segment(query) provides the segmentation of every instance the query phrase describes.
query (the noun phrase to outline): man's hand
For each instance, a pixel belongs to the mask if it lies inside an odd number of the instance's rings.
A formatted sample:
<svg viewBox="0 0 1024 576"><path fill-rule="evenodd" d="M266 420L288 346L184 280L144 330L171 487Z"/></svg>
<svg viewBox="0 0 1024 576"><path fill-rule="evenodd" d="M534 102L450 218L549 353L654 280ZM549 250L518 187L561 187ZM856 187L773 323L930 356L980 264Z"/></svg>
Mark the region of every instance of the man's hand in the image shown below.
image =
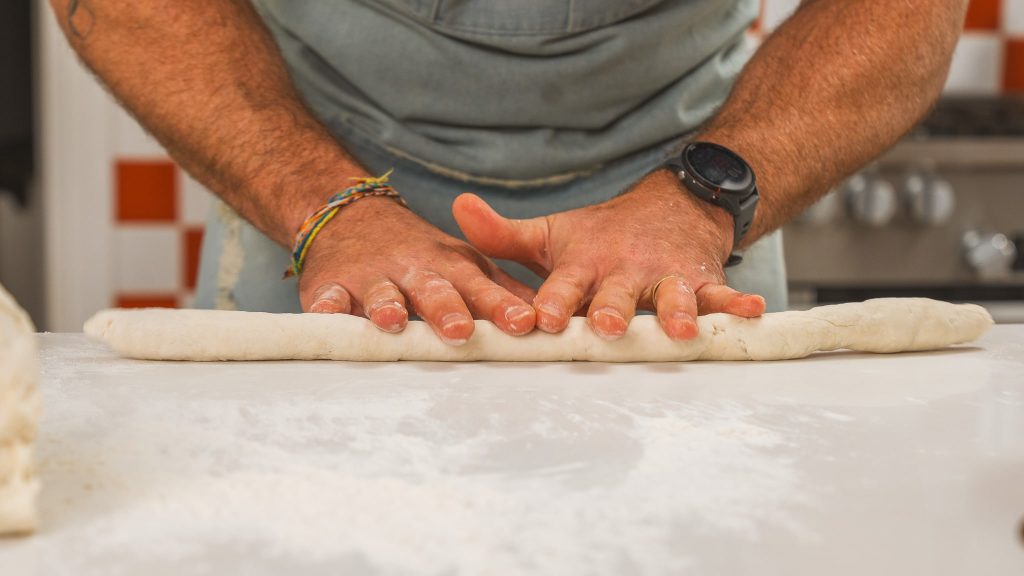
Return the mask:
<svg viewBox="0 0 1024 576"><path fill-rule="evenodd" d="M534 300L538 328L547 332L561 332L571 317L589 303L587 318L597 334L610 340L623 336L638 307L655 311L666 334L677 341L694 338L698 332L695 316L719 311L752 318L763 314L766 302L760 296L744 294L725 286L722 265L732 247L732 218L724 210L693 197L667 170L652 173L626 194L599 205L529 220L509 220L500 216L475 195L465 194L456 199L453 209L456 219L472 245L488 256L519 261L547 278Z"/></svg>
<svg viewBox="0 0 1024 576"><path fill-rule="evenodd" d="M304 310L312 312L348 313L366 316L381 329L390 332L402 331L408 320L410 303L414 312L424 319L445 342L455 345L463 344L473 333L473 317L490 320L506 333L519 336L533 330L536 319L535 311L527 302L533 298L533 291L505 274L492 262L466 243L449 236L392 200L384 198L366 198L344 208L318 236L310 249L300 280L300 298Z"/></svg>

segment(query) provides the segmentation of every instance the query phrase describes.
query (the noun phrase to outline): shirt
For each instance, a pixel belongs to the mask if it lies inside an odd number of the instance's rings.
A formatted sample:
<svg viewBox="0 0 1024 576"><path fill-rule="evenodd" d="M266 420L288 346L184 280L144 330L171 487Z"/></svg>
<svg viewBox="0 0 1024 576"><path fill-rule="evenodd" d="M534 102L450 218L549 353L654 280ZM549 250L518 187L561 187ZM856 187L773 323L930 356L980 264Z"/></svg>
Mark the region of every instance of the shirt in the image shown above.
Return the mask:
<svg viewBox="0 0 1024 576"><path fill-rule="evenodd" d="M255 0L258 10L277 41L296 86L313 112L337 135L356 132L389 151L443 173L512 185L549 182L596 170L607 163L647 149L696 129L722 103L750 53L744 34L757 15L758 0Z"/></svg>

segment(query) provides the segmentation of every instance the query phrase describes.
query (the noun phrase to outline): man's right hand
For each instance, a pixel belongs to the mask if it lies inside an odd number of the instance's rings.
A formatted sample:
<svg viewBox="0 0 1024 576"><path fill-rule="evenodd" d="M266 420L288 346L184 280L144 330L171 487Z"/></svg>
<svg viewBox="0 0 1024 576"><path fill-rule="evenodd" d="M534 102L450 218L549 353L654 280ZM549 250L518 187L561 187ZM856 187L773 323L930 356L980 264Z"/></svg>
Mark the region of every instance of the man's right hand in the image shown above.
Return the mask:
<svg viewBox="0 0 1024 576"><path fill-rule="evenodd" d="M454 345L463 344L473 334L474 318L489 320L510 335L524 335L535 328L536 315L532 306L533 290L513 279L490 260L466 243L448 235L391 199L370 196L347 206L318 234L310 249L299 280L300 301L305 312L347 313L365 316L383 331L400 332L407 323L410 309L428 323L444 342Z"/></svg>

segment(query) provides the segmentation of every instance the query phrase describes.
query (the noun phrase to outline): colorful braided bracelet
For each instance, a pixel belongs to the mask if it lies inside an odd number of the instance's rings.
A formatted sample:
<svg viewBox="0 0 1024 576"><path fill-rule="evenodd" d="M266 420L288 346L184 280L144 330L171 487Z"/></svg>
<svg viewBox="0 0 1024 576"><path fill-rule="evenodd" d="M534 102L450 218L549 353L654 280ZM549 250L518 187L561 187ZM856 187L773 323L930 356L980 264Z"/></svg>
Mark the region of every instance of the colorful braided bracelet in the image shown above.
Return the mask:
<svg viewBox="0 0 1024 576"><path fill-rule="evenodd" d="M323 227L345 206L363 198L373 196L383 196L397 199L405 207L405 202L399 195L388 183L388 179L393 170L389 171L380 177L371 177L351 178L357 183L332 196L325 205L314 212L303 224L298 231L293 247L291 264L284 274L284 278L300 275L310 246Z"/></svg>

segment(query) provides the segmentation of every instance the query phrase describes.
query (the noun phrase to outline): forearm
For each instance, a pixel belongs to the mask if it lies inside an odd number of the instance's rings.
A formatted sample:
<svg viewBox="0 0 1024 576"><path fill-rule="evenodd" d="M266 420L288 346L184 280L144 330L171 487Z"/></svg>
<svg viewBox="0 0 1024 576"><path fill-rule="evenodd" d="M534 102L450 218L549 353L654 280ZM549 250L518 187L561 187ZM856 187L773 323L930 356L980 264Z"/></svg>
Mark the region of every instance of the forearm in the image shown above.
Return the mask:
<svg viewBox="0 0 1024 576"><path fill-rule="evenodd" d="M784 224L845 177L893 144L925 114L940 94L965 13L967 0L805 0L794 16L772 34L748 64L723 107L702 130L699 139L720 143L738 152L754 167L762 198L751 230L744 241L745 246Z"/></svg>
<svg viewBox="0 0 1024 576"><path fill-rule="evenodd" d="M303 219L331 193L346 185L349 177L367 174L349 157L305 107L293 87L275 43L247 0L82 0L73 12L70 0L50 0L59 21L75 50L129 111L165 146L174 159L186 170L240 212L246 218L280 244L288 245Z"/></svg>

